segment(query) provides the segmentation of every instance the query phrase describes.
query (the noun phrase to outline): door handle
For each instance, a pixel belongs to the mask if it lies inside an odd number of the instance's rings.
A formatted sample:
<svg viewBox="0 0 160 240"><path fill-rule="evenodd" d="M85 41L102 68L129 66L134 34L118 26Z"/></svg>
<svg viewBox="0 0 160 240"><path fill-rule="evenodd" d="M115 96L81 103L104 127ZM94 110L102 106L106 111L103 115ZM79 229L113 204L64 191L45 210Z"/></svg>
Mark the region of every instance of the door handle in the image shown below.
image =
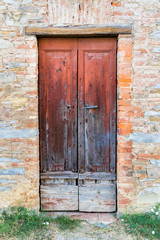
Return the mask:
<svg viewBox="0 0 160 240"><path fill-rule="evenodd" d="M87 105L83 107L86 109L96 109L100 107L96 105L94 106L87 106Z"/></svg>

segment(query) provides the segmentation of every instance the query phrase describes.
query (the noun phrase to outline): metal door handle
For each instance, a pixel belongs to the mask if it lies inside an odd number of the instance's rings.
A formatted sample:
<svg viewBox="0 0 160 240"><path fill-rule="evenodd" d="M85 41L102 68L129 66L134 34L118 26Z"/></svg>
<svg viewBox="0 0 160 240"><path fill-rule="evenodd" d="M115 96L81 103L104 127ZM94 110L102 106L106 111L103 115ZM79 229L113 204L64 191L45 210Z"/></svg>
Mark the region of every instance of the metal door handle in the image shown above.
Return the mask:
<svg viewBox="0 0 160 240"><path fill-rule="evenodd" d="M97 106L84 106L85 109L96 109L100 107L96 105Z"/></svg>

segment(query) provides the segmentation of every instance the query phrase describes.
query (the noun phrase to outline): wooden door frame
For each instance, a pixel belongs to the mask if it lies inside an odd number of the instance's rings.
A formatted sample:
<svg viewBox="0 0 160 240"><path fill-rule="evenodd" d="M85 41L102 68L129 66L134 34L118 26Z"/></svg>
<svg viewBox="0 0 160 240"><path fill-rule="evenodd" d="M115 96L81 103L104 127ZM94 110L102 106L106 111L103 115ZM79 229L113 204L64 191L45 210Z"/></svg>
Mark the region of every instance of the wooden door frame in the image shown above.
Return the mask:
<svg viewBox="0 0 160 240"><path fill-rule="evenodd" d="M95 25L97 26L89 25L84 25L86 26L80 25L82 26L55 27L25 27L24 31L26 35L30 35L38 37L36 38L45 37L73 37L115 37L119 40L122 40L122 43L119 43L117 54L117 83L117 124L118 124L119 111L119 107L124 104L118 102L120 98L119 96L123 88L123 82L121 86L120 81L121 77L119 76L120 74L118 73L121 66L121 64L125 63L125 60L119 61L118 54L122 52L127 54L128 49L124 49L123 45L128 38L131 41L126 45L129 46L132 52L132 26L128 25ZM116 163L117 169L116 173L118 179L118 174L121 169L127 166L123 162L123 157L119 156L119 150L123 149L123 147L120 147L121 142L124 145L127 140L123 141L121 138L121 135L128 135L124 131L123 126L117 125L117 137ZM124 188L125 193L125 187L123 185L123 180L117 180L117 194L116 199L117 207L117 211L121 211L130 201L125 195L121 194L121 190ZM128 91L130 91L132 82L131 76L128 82ZM132 60L132 55L130 52L130 60L126 62L131 64ZM132 127L132 122L127 122L126 125ZM132 97L132 92L128 98L130 101ZM124 115L129 110L123 110ZM122 96L121 99L127 99ZM129 107L131 106L131 103L128 103ZM130 171L126 170L125 174ZM127 74L125 78L128 78L128 74ZM119 120L120 125L122 120ZM132 146L128 147L132 149ZM121 189L119 191L119 186ZM121 49L121 45L122 47L123 49ZM122 163L121 161L122 158Z"/></svg>
<svg viewBox="0 0 160 240"><path fill-rule="evenodd" d="M95 37L99 36L103 37L114 36L114 37L119 35L120 34L131 34L132 32L132 27L129 25L97 25L99 26L85 25L86 26L80 25L82 26L57 27L25 27L25 34L28 35L35 35L39 37Z"/></svg>

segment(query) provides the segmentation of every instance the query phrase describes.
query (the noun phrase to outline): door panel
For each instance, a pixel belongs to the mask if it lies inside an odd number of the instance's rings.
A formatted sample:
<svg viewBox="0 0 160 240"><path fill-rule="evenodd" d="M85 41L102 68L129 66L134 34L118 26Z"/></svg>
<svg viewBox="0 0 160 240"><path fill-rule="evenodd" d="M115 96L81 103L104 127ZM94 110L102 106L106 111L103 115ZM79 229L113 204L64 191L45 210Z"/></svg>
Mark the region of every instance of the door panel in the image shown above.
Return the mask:
<svg viewBox="0 0 160 240"><path fill-rule="evenodd" d="M85 108L85 167L86 171L93 172L109 172L109 132L108 115L109 109L107 106L106 101L108 94L108 88L107 90L108 85L105 80L109 78L109 71L105 71L105 70L109 64L109 54L104 52L85 52L84 60L85 62L84 70L85 80L85 97L84 101L86 106L95 106L98 108L89 109Z"/></svg>
<svg viewBox="0 0 160 240"><path fill-rule="evenodd" d="M65 179L65 176L55 176L51 174L50 175L48 174L47 176L43 175L41 177L41 208L44 210L50 211L57 210L61 211L72 210L78 210L78 186L76 186L76 181L77 177L76 175L71 178L70 179L68 174Z"/></svg>
<svg viewBox="0 0 160 240"><path fill-rule="evenodd" d="M39 43L40 51L40 59L39 63L40 69L40 118L40 133L43 140L41 140L41 171L77 171L77 125L77 50L77 41L74 39L66 39L65 41L62 39L40 39Z"/></svg>
<svg viewBox="0 0 160 240"><path fill-rule="evenodd" d="M40 141L41 165L41 171L46 173L41 181L41 197L42 209L47 210L78 210L78 188L76 185L77 179L70 179L70 173L77 172L77 39L40 39L39 44L39 65L40 73L39 77L40 83ZM64 178L62 174L60 179L55 177L53 182L53 172L59 173L64 172L66 176L68 173L68 178ZM69 195L74 199L76 199L74 204L69 203Z"/></svg>
<svg viewBox="0 0 160 240"><path fill-rule="evenodd" d="M79 130L78 135L79 167L80 173L87 172L104 172L115 173L115 154L112 153L116 151L116 39L80 39L78 43L79 54L78 59L78 81L79 85L78 114L78 126ZM96 106L97 108L89 109L87 108L91 106Z"/></svg>
<svg viewBox="0 0 160 240"><path fill-rule="evenodd" d="M91 212L112 212L116 210L115 205L116 207L116 186L114 182L115 181L105 180L87 180L83 181L80 181L79 184L79 209L80 211Z"/></svg>
<svg viewBox="0 0 160 240"><path fill-rule="evenodd" d="M112 38L91 38L77 39L68 38L46 39L39 39L39 81L40 85L39 89L40 131L40 147L41 169L41 208L44 210L65 211L74 210L94 212L111 212L116 210L116 176L115 172L116 142L116 39Z"/></svg>
<svg viewBox="0 0 160 240"><path fill-rule="evenodd" d="M100 39L95 38L91 39L80 39L78 42L78 81L79 85L78 114L78 141L79 171L80 173L79 178L84 179L79 181L79 211L98 212L111 212L116 210L116 188L115 163L116 141L116 64L116 39Z"/></svg>

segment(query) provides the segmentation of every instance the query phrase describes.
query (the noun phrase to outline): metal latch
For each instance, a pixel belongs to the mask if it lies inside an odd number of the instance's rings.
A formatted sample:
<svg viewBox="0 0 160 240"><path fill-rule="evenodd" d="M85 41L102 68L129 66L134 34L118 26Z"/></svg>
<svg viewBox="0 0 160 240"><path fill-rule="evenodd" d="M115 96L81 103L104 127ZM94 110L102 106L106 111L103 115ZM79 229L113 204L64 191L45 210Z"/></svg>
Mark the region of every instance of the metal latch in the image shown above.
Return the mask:
<svg viewBox="0 0 160 240"><path fill-rule="evenodd" d="M100 107L96 105L94 106L87 106L87 105L83 107L86 109L96 109Z"/></svg>

